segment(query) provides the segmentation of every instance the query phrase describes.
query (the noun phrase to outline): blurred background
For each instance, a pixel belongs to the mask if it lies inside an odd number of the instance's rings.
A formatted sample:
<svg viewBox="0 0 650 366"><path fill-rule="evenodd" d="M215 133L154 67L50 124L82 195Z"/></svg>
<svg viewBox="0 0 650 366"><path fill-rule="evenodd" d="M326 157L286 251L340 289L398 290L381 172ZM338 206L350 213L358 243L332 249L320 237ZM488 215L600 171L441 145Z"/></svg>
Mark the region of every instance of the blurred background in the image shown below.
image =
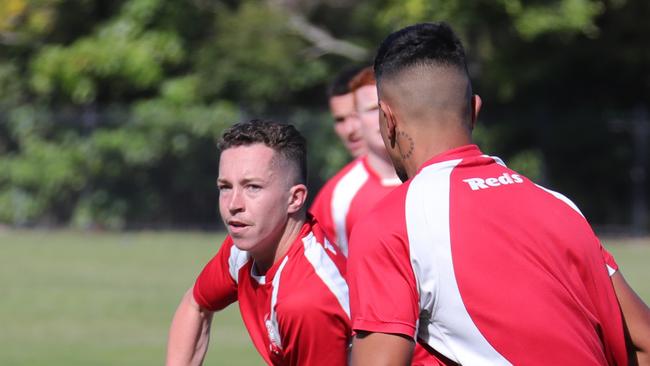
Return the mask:
<svg viewBox="0 0 650 366"><path fill-rule="evenodd" d="M475 139L486 153L499 156L512 168L574 200L607 244L629 244L611 247L646 301L650 298L647 276L650 184L650 2L643 0L169 0L0 0L0 249L0 325L0 364L162 364L167 327L179 298L222 239L215 184L218 158L215 141L226 126L255 117L271 118L295 124L309 140L309 184L312 194L349 159L332 130L325 91L328 81L345 66L371 63L377 44L391 31L415 22L444 20L451 24L465 44L475 91L484 99ZM239 324L235 309L225 322L236 321L218 339L207 360L223 365L260 364ZM220 348L231 341L243 349Z"/></svg>

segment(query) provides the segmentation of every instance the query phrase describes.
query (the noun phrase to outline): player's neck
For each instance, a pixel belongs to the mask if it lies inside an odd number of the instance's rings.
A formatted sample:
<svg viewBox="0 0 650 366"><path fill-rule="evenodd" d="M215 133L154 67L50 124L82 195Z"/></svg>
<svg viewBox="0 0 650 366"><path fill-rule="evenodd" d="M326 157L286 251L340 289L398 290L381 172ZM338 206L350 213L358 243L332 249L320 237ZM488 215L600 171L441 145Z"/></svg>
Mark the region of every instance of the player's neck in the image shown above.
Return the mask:
<svg viewBox="0 0 650 366"><path fill-rule="evenodd" d="M412 178L427 161L449 150L472 143L471 135L461 128L452 128L431 130L427 134L427 129L419 128L421 129L405 131L408 135L412 136L413 146L412 152L407 159L406 157L402 162L406 170L408 177ZM431 124L436 122L429 122Z"/></svg>
<svg viewBox="0 0 650 366"><path fill-rule="evenodd" d="M378 176L382 179L398 179L393 166L388 156L382 156L369 152L367 155L367 160L368 164Z"/></svg>
<svg viewBox="0 0 650 366"><path fill-rule="evenodd" d="M273 251L265 254L268 254L264 256L258 255L252 255L255 261L256 273L259 275L265 275L268 270L278 261L282 259L288 251L291 246L296 240L305 222L304 213L303 215L289 216L287 223Z"/></svg>

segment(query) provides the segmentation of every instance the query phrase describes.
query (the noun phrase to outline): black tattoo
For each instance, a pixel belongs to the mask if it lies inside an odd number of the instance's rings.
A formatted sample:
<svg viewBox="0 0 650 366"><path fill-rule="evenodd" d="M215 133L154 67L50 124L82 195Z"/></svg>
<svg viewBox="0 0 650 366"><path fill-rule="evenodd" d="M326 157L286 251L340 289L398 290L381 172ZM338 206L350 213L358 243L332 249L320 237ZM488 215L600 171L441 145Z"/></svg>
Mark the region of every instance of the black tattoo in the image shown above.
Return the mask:
<svg viewBox="0 0 650 366"><path fill-rule="evenodd" d="M413 138L403 131L399 131L398 133L398 137L399 137L406 141L408 145L408 150L404 151L403 150L400 154L402 159L407 159L411 157L413 153L414 149L414 142Z"/></svg>

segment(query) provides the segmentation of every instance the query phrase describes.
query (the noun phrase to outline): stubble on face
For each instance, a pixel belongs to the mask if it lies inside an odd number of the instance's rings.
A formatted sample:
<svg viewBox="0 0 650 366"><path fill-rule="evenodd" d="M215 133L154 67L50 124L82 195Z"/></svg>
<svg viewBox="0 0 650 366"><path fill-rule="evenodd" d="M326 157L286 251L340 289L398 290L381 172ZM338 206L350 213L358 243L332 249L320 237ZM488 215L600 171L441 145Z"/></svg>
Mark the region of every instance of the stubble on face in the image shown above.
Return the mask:
<svg viewBox="0 0 650 366"><path fill-rule="evenodd" d="M246 146L239 146L225 150L221 155L219 179L220 190L219 205L222 218L236 246L240 249L249 251L261 257L272 252L276 241L281 236L287 219L286 204L287 189L286 177L287 173L279 171L280 167L275 161L276 152L262 144L254 144ZM232 199L236 199L236 204L232 204Z"/></svg>

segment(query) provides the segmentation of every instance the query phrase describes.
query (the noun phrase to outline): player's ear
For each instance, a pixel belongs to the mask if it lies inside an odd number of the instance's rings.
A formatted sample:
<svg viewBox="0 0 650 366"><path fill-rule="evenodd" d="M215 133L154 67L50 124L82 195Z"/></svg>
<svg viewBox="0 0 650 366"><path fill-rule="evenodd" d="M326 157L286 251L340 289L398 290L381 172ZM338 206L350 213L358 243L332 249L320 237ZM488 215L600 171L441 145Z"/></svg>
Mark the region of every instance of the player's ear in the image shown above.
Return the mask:
<svg viewBox="0 0 650 366"><path fill-rule="evenodd" d="M471 126L472 130L475 127L476 121L482 105L482 100L479 95L475 94L474 94L471 99L471 106L472 110L471 111L472 115L471 116Z"/></svg>
<svg viewBox="0 0 650 366"><path fill-rule="evenodd" d="M305 204L307 197L307 192L308 194L307 187L303 184L295 184L290 189L288 203L288 213L291 214L300 211Z"/></svg>
<svg viewBox="0 0 650 366"><path fill-rule="evenodd" d="M385 126L379 126L385 128L386 136L390 142L391 148L395 147L396 135L396 117L392 109L389 104L382 100L379 101L380 115L380 124L383 124Z"/></svg>

